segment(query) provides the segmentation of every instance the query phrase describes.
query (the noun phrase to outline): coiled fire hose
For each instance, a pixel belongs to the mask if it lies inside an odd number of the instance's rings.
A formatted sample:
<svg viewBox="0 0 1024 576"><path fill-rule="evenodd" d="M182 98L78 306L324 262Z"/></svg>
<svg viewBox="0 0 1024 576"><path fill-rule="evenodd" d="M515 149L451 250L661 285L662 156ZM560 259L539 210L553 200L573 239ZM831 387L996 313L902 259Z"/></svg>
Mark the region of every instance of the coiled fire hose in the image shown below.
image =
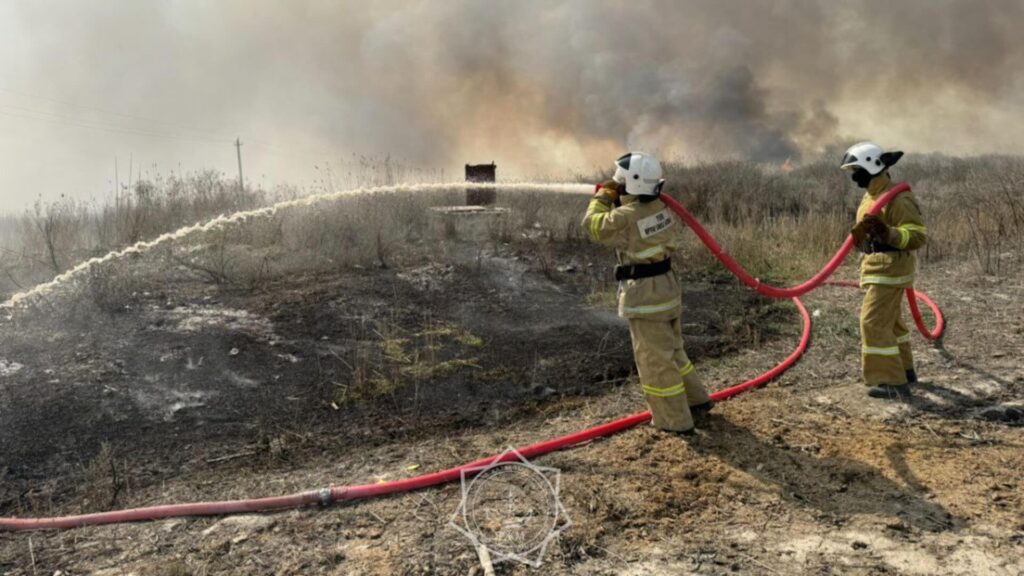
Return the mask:
<svg viewBox="0 0 1024 576"><path fill-rule="evenodd" d="M507 452L502 455L484 458L452 468L411 478L388 482L353 486L336 486L284 496L241 500L167 505L80 515L44 518L0 518L0 530L23 531L51 529L66 529L87 526L194 516L210 516L290 509L319 504L325 506L333 502L364 499L419 489L459 480L464 472L471 474L486 466L517 459L516 453ZM811 318L799 297L819 286L837 269L852 248L854 241L849 236L836 254L822 270L806 282L791 288L780 288L764 284L749 274L722 249L714 239L684 207L668 196L662 196L663 201L691 227L700 239L722 263L745 284L763 295L774 298L790 298L802 317L802 332L798 345L788 357L770 370L756 378L710 394L712 400L721 401L764 384L782 373L798 360L809 344L811 329ZM520 448L516 452L528 458L579 445L626 430L649 421L651 412L642 412L572 434ZM927 339L936 340L944 332L944 319L937 305L925 295L908 288L906 292L910 310L920 333ZM884 194L868 212L875 215L898 194L911 189L907 184L899 184ZM936 320L936 327L930 332L925 325L916 302L918 298L930 308ZM835 282L831 285L858 287L857 283Z"/></svg>

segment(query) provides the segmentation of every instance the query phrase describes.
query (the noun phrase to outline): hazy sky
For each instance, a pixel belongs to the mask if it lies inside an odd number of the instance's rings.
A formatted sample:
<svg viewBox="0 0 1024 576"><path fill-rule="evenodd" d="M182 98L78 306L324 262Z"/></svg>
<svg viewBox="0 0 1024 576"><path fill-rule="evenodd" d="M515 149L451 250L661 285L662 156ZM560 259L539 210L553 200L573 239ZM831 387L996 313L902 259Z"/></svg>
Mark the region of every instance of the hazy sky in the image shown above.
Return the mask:
<svg viewBox="0 0 1024 576"><path fill-rule="evenodd" d="M417 2L146 0L78 1L6 0L0 8L0 211L19 211L39 197L105 198L113 191L115 157L124 182L130 159L148 175L213 168L235 175L234 137L241 136L246 176L249 182L310 184L321 176L314 166L330 161L336 171L350 154L393 155L410 164L459 172L463 163L498 161L500 176L565 174L606 164L628 147L694 160L737 156L770 162L794 161L852 137L870 137L889 147L952 153L1024 153L1024 2L975 0L666 1L434 0Z"/></svg>

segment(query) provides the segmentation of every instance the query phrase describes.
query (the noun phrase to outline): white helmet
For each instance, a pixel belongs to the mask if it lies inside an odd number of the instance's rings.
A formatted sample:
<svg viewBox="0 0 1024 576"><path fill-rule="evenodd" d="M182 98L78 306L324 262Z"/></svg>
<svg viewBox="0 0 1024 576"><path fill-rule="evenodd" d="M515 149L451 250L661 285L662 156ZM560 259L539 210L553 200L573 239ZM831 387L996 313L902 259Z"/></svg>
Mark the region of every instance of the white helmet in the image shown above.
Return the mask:
<svg viewBox="0 0 1024 576"><path fill-rule="evenodd" d="M871 142L861 142L850 147L845 153L842 160L840 168L846 170L853 170L859 167L864 169L873 176L879 174L888 167L883 156L885 153L881 147Z"/></svg>
<svg viewBox="0 0 1024 576"><path fill-rule="evenodd" d="M618 183L624 186L627 194L642 196L657 196L660 192L663 183L661 166L657 159L647 154L640 152L629 152L616 160L616 170L612 178Z"/></svg>

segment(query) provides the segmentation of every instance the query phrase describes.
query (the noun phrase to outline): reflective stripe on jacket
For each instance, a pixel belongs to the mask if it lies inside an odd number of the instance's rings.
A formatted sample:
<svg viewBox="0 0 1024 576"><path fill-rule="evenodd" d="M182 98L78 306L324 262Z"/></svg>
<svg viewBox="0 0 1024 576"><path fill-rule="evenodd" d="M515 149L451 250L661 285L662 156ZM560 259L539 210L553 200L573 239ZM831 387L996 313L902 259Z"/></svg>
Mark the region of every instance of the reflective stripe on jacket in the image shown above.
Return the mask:
<svg viewBox="0 0 1024 576"><path fill-rule="evenodd" d="M888 244L899 251L879 252L864 255L860 265L861 285L879 284L897 287L912 287L917 265L915 251L927 242L927 232L915 197L910 190L896 196L881 212L879 217L889 228ZM861 221L866 213L879 197L891 187L891 178L885 173L880 177L873 179L857 210L857 222Z"/></svg>
<svg viewBox="0 0 1024 576"><path fill-rule="evenodd" d="M614 208L607 199L599 195L591 201L582 223L584 229L593 241L615 249L618 263L623 265L659 262L670 256L682 243L686 227L659 198L649 202L639 202L635 196L622 196L622 206ZM625 280L619 283L618 314L625 318L670 319L679 316L681 309L681 289L675 271L662 275L634 280Z"/></svg>

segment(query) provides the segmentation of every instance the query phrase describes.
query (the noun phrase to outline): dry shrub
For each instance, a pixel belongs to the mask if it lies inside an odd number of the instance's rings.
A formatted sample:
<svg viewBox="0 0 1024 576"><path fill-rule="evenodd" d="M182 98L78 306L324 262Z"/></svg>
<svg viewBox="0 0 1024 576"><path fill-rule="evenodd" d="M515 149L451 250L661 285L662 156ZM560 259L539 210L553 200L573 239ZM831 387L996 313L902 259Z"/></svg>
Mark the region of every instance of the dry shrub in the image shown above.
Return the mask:
<svg viewBox="0 0 1024 576"><path fill-rule="evenodd" d="M109 202L101 204L64 198L51 202L38 201L18 219L8 218L1 222L4 231L0 251L3 257L0 269L0 290L6 293L45 281L80 262L187 225L208 220L216 216L259 206L267 202L267 194L261 189L239 189L236 182L217 172L207 171L184 176L156 177L151 180L140 180L122 190Z"/></svg>
<svg viewBox="0 0 1024 576"><path fill-rule="evenodd" d="M517 231L521 237L523 231L533 231L528 236L542 235L551 240L570 242L586 240L585 233L581 226L581 221L590 197L583 193L547 193L532 191L527 192L509 189L499 191L497 205L511 209L513 216L509 224L514 228L507 236L515 238Z"/></svg>
<svg viewBox="0 0 1024 576"><path fill-rule="evenodd" d="M97 511L108 510L117 506L119 497L126 487L124 464L117 459L109 443L103 442L97 455L84 467L82 483L77 487L82 498L82 505L85 510Z"/></svg>
<svg viewBox="0 0 1024 576"><path fill-rule="evenodd" d="M92 266L86 274L82 282L82 287L88 296L87 301L99 311L108 314L115 314L124 312L130 309L131 304L141 290L141 286L131 267L131 262L113 262L104 266Z"/></svg>
<svg viewBox="0 0 1024 576"><path fill-rule="evenodd" d="M460 188L450 191L428 191L385 193L371 193L342 198L336 201L280 213L281 225L280 242L289 258L279 263L282 269L291 269L297 266L317 268L342 268L354 266L400 266L417 259L409 249L427 241L437 241L429 237L430 207L457 204L463 197Z"/></svg>

